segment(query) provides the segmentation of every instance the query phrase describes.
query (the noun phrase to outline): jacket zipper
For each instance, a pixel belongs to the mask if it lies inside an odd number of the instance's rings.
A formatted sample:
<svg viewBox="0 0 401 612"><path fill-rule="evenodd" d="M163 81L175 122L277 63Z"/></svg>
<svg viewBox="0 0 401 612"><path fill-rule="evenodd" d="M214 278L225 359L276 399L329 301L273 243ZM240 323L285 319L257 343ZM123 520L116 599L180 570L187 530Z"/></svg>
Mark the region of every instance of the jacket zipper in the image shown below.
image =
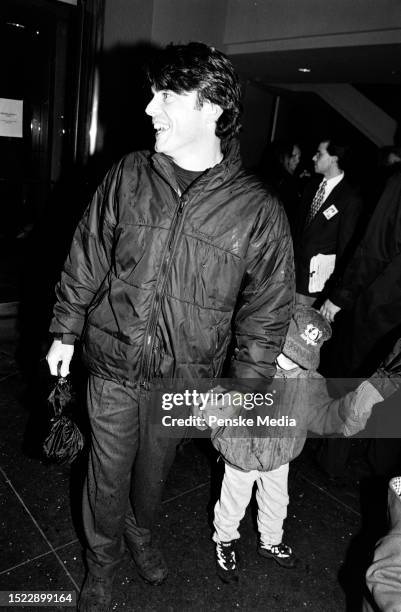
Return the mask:
<svg viewBox="0 0 401 612"><path fill-rule="evenodd" d="M164 275L159 286L157 286L153 300L147 328L145 335L145 345L143 350L142 363L142 367L141 386L147 390L150 377L150 372L155 334L160 308L161 297L172 260L171 256L179 235L179 230L182 228L183 218L182 214L187 201L186 197L180 197L178 205L175 212L175 216L170 231L170 235L162 259L160 269ZM165 266L167 260L169 263Z"/></svg>

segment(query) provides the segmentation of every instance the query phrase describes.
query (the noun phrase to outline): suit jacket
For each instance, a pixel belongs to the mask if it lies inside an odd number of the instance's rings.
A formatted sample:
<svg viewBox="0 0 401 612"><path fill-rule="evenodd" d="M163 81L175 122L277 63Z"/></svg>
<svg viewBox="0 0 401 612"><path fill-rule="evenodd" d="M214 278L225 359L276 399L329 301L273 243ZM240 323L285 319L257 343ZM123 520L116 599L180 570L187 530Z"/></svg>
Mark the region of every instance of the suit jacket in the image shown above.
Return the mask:
<svg viewBox="0 0 401 612"><path fill-rule="evenodd" d="M336 255L335 271L326 284L322 293L326 293L329 285L341 272L355 245L356 231L362 208L361 198L344 177L332 191L311 222L306 226L306 219L314 196L322 179L320 177L311 181L306 187L301 204L297 231L294 239L296 275L296 289L299 293L319 297L321 293L311 294L308 289L309 281L310 261L312 257L320 253L325 255L332 254ZM328 219L324 216L324 212L333 205L338 211Z"/></svg>

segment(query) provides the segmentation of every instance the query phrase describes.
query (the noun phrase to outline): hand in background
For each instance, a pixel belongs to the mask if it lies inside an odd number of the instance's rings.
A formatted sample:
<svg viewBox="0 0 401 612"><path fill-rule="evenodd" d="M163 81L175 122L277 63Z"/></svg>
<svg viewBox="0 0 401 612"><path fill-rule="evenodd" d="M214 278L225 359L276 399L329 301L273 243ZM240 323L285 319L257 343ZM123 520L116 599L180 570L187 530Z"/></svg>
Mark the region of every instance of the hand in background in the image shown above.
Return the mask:
<svg viewBox="0 0 401 612"><path fill-rule="evenodd" d="M331 323L333 322L336 315L341 309L328 299L326 299L320 309L320 313Z"/></svg>

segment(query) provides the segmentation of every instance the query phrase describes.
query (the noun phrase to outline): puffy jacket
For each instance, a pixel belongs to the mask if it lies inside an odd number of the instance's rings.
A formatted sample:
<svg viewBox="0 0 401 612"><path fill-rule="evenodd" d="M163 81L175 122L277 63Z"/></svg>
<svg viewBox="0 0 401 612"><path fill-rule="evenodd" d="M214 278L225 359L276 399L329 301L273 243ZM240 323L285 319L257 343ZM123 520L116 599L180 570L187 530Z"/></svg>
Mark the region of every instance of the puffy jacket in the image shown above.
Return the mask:
<svg viewBox="0 0 401 612"><path fill-rule="evenodd" d="M237 143L233 142L221 163L205 172L180 196L171 162L165 155L136 152L124 157L108 174L99 188L78 227L56 291L57 298L50 332L82 335L84 359L91 372L106 379L143 383L155 377L192 379L216 376L220 373L233 332L236 348L228 376L245 378L264 378L275 374L274 361L284 341L293 303L293 255L287 220L280 204L266 192L265 188L242 168Z"/></svg>

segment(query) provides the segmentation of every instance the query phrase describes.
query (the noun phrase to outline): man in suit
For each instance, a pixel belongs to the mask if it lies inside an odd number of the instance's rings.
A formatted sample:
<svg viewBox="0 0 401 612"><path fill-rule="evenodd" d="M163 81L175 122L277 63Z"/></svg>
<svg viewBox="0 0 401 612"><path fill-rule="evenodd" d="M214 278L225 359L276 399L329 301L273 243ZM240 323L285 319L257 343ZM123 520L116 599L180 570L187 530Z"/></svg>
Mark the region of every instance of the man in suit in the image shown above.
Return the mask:
<svg viewBox="0 0 401 612"><path fill-rule="evenodd" d="M297 302L312 305L322 302L329 288L344 267L347 258L353 247L355 233L361 210L361 199L346 180L343 169L346 147L336 143L332 138L321 141L313 158L315 172L323 177L319 180L313 180L307 186L301 203L299 227L294 241L295 253Z"/></svg>

